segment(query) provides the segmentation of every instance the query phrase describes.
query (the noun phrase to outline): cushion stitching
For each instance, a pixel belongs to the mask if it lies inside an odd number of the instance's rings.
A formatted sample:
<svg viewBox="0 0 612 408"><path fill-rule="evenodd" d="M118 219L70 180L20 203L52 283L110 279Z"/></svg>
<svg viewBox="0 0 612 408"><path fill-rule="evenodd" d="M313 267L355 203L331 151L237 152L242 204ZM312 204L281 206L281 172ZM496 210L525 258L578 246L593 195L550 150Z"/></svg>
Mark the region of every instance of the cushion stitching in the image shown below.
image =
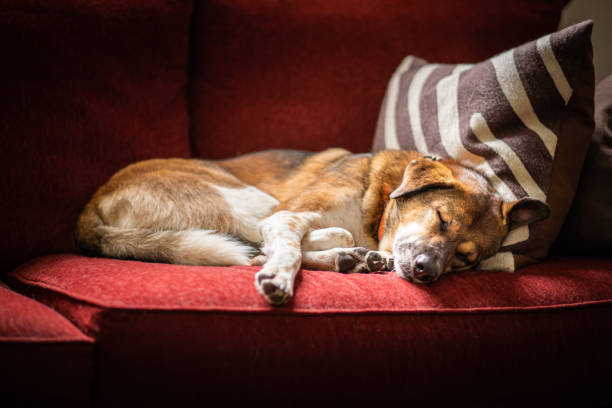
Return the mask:
<svg viewBox="0 0 612 408"><path fill-rule="evenodd" d="M270 307L256 306L238 307L234 306L226 307L214 307L208 306L175 308L171 306L164 306L152 305L144 306L107 304L83 295L75 295L59 287L39 281L13 275L11 276L24 284L32 284L33 286L56 292L71 299L87 303L97 307L108 309L121 310L179 311L192 312L219 312L223 311L248 313L255 312L268 312L282 314L289 313L311 315L347 313L348 314L364 313L419 314L461 314L516 311L560 310L574 308L582 306L603 305L612 303L612 298L590 301L532 306L523 306L477 307L413 309L371 309L361 308L349 309L327 308L306 309L302 308L296 309L274 309Z"/></svg>

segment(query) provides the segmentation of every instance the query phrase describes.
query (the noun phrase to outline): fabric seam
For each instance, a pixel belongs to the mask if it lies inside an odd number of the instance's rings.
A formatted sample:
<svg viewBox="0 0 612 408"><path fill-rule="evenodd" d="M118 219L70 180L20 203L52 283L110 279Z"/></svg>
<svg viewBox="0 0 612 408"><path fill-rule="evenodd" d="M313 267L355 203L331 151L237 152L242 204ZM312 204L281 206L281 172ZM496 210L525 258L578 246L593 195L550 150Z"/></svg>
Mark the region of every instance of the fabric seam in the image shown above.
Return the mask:
<svg viewBox="0 0 612 408"><path fill-rule="evenodd" d="M251 307L237 307L233 306L223 307L210 306L190 307L179 307L151 305L145 306L105 304L82 295L75 295L55 286L38 281L32 280L19 276L11 275L10 277L25 285L29 285L54 292L74 300L86 303L92 306L109 310L132 311L197 312L233 312L285 314L316 315L343 314L466 314L508 312L549 311L555 311L578 308L585 306L594 306L612 304L612 299L605 299L590 301L532 306L513 306L458 308L432 308L426 309L390 308L382 309L360 308L347 309L329 308L305 309L301 308L293 309L291 307L277 308L259 306Z"/></svg>

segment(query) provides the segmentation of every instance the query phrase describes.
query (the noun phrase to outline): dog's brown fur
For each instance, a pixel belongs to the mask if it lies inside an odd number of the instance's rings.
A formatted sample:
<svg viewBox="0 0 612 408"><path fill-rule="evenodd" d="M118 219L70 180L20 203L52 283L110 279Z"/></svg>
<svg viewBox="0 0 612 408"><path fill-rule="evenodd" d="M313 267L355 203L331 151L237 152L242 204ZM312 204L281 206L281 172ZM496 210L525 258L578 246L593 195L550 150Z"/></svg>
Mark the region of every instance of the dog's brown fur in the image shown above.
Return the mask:
<svg viewBox="0 0 612 408"><path fill-rule="evenodd" d="M358 246L380 251L384 265L388 265L391 252L395 257L395 268L400 276L411 280L428 282L451 270L470 267L496 252L511 225L532 222L547 216L549 207L539 201L527 199L505 204L482 176L472 169L452 160L439 161L410 151L383 151L373 155L354 155L344 149L330 149L317 154L297 151L267 151L216 162L196 159L162 159L139 162L122 169L97 191L80 216L76 228L76 243L86 253L114 257L191 264L228 264L227 259L239 259L235 263L246 263L252 256L234 258L201 253L193 241L202 238L197 232L204 230L236 237L253 246L263 238L264 244L259 262L268 261L256 279L256 286L272 304L282 303L291 297L294 277L302 262L315 267L330 265L336 270L355 270L355 264L372 251L337 251L334 247L301 256L300 245L310 231L322 228L339 227L348 230ZM238 217L236 211L241 204L250 204L248 216ZM348 207L359 209L348 222L345 215ZM348 242L342 232L332 231L334 237ZM366 262L372 270L372 259L371 255ZM260 207L249 202L262 200ZM354 261L346 262L347 252ZM248 194L237 200L235 194ZM197 234L187 239L185 233Z"/></svg>

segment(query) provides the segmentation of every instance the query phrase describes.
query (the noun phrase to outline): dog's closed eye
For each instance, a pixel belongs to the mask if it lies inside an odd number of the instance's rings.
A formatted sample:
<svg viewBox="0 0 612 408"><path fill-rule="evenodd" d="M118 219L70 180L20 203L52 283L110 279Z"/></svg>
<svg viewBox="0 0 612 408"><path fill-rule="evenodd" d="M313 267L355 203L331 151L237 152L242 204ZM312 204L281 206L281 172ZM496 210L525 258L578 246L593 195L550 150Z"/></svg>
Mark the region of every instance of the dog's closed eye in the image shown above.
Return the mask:
<svg viewBox="0 0 612 408"><path fill-rule="evenodd" d="M446 232L450 223L449 221L445 220L440 211L441 210L436 210L440 223L440 228L441 232Z"/></svg>

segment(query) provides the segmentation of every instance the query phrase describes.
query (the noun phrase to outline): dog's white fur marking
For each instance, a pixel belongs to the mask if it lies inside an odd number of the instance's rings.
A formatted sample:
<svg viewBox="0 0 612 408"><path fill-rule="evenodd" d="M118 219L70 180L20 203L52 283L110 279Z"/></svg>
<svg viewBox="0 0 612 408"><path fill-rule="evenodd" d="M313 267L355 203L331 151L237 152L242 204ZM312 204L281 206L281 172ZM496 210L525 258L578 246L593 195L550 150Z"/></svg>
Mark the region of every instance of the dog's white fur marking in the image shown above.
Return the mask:
<svg viewBox="0 0 612 408"><path fill-rule="evenodd" d="M338 255L337 254L340 249L338 248L332 248L332 249L313 251L306 251L302 253L302 264L305 265L315 270L332 270L338 272L339 270L336 260Z"/></svg>
<svg viewBox="0 0 612 408"><path fill-rule="evenodd" d="M404 251L399 250L398 246L404 244L409 244L414 242L419 237L423 236L423 226L417 221L413 221L413 222L401 224L398 228L393 241L393 253L396 254L395 261L395 270L398 275L403 278L407 277L400 266L403 260L401 254L407 254L409 259L413 256Z"/></svg>
<svg viewBox="0 0 612 408"><path fill-rule="evenodd" d="M233 215L233 228L232 233L251 242L258 242L263 240L258 228L259 222L271 213L278 204L278 200L258 189L251 186L245 188L239 189L214 186L223 196L224 200L229 204Z"/></svg>
<svg viewBox="0 0 612 408"><path fill-rule="evenodd" d="M105 236L101 249L103 253L126 257L141 258L146 254L156 253L162 259L167 259L173 262L188 265L216 265L220 266L233 265L248 265L254 249L229 235L219 234L214 231L201 230L155 231L133 228L126 228L106 226L101 226ZM172 241L172 245L167 244Z"/></svg>
<svg viewBox="0 0 612 408"><path fill-rule="evenodd" d="M417 221L412 221L414 222L404 223L400 224L395 235L395 241L404 241L414 236L423 236L423 225Z"/></svg>
<svg viewBox="0 0 612 408"><path fill-rule="evenodd" d="M311 226L319 222L321 218L320 214L309 212L294 213L289 211L280 211L261 221L259 228L265 246L261 249L267 259L262 269L256 275L255 286L268 302L275 304L281 303L293 295L294 282L301 265L302 259L301 241Z"/></svg>
<svg viewBox="0 0 612 408"><path fill-rule="evenodd" d="M226 265L248 265L254 251L254 248L237 240L230 235L214 233L214 231L198 230L188 230L181 234L175 250L176 256L180 259L182 263L193 265L201 265L203 264L225 266Z"/></svg>
<svg viewBox="0 0 612 408"><path fill-rule="evenodd" d="M355 243L352 235L347 229L336 227L330 227L321 229L313 230L306 234L302 241L301 245L302 251L318 251L327 250L335 248L347 248L354 247Z"/></svg>
<svg viewBox="0 0 612 408"><path fill-rule="evenodd" d="M371 249L377 249L378 245L376 241L365 232L363 226L363 215L361 207L361 202L358 197L354 197L346 196L343 201L343 205L337 210L323 212L319 227L317 228L323 228L341 225L350 232L354 240L354 245Z"/></svg>

